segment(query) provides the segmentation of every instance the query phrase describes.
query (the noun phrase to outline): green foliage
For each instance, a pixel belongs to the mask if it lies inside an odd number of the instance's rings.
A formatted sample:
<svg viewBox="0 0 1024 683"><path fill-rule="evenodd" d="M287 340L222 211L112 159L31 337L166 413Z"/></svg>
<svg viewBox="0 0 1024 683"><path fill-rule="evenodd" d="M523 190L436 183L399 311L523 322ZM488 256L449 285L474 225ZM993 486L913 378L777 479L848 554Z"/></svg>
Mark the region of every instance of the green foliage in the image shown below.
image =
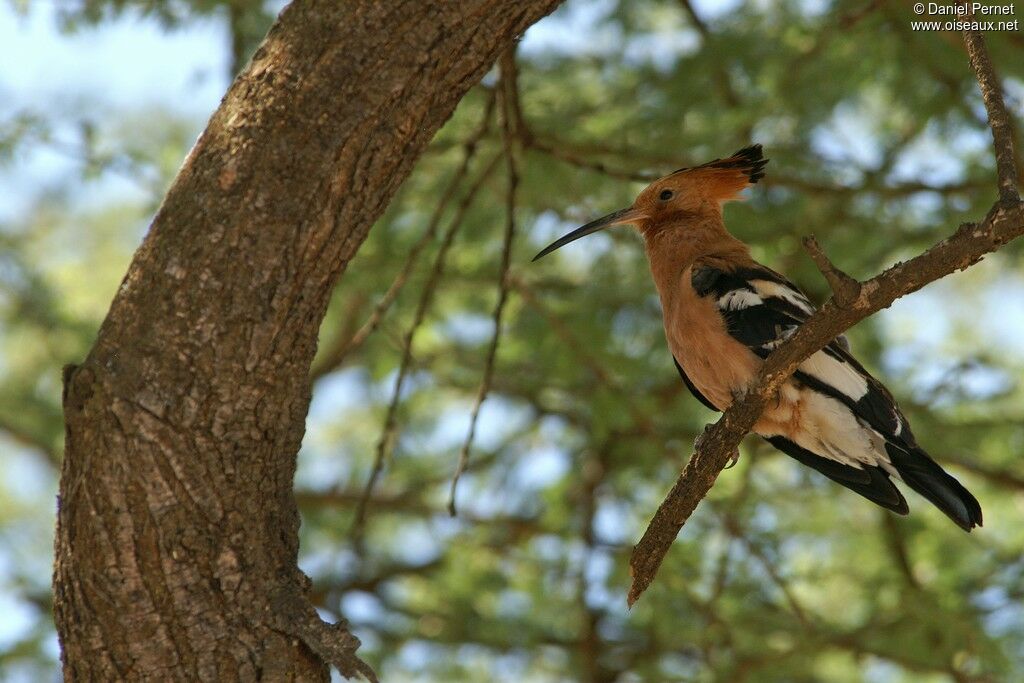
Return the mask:
<svg viewBox="0 0 1024 683"><path fill-rule="evenodd" d="M256 15L266 15L268 2L264 0L70 0L60 5L58 17L67 28L73 29L83 25L94 25L122 14L130 12L143 16L155 18L168 27L178 27L200 17L204 17L223 11L235 10Z"/></svg>
<svg viewBox="0 0 1024 683"><path fill-rule="evenodd" d="M629 551L689 454L693 438L712 416L684 391L672 366L640 241L626 231L594 236L533 265L532 254L572 226L630 203L643 179L760 141L772 159L765 182L726 214L731 230L754 246L755 257L785 272L818 300L828 291L798 244L812 232L841 267L862 278L921 250L966 220L979 219L996 196L990 136L958 36L910 31L911 10L898 3L753 3L715 11L666 0L584 2L570 2L524 41L519 51L519 97L526 129L512 145L519 172L511 287L490 394L483 407L468 471L458 486L458 517L446 513L448 489L482 375L498 287L508 183L503 162L483 181L461 222L426 319L416 332L394 451L372 496L362 547L352 539L354 513L373 464L404 343L444 232L489 162L507 151L495 118L462 178L463 144L476 132L498 81L495 72L460 105L348 268L323 326L318 377L296 484L303 516L301 563L324 611L349 618L382 680L1013 681L1024 673L1024 475L1018 455L1024 450L1024 267L1020 245L909 298L850 333L859 357L889 385L907 411L919 440L978 495L987 525L968 537L915 495L910 518L892 517L750 437L737 467L724 473L669 554L654 585L631 612L625 608ZM84 356L149 218L201 122L178 120L173 112L128 112L78 134L81 175L49 188L0 229L0 429L25 452L39 453L52 482L60 455L59 368ZM37 568L50 547L45 531L18 545L52 513L50 501L26 500L9 481L0 490L3 547L20 548L4 585L42 607L32 628L0 655L0 666L53 667L45 609L47 582ZM69 22L102 22L121 11L141 11L178 27L232 3L85 0L62 16ZM439 225L376 332L339 362L325 364L367 318L406 262L451 182L458 184ZM50 118L24 112L0 126L0 164L53 142ZM1018 97L1024 72L1017 36L989 34L992 57ZM88 202L81 191L120 176L122 191ZM247 6L264 31L270 9L254 1Z"/></svg>

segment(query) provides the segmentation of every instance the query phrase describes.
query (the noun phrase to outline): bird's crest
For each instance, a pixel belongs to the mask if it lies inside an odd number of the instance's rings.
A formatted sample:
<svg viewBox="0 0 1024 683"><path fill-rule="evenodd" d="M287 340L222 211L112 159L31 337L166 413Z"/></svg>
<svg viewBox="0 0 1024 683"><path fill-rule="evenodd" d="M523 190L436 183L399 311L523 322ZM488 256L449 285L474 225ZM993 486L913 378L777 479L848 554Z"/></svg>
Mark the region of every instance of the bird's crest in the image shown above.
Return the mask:
<svg viewBox="0 0 1024 683"><path fill-rule="evenodd" d="M764 168L769 160L763 158L761 144L756 144L739 150L726 159L716 159L696 167L680 169L675 173L685 173L691 181L708 197L723 202L736 199L741 191L749 184L757 183L765 175Z"/></svg>

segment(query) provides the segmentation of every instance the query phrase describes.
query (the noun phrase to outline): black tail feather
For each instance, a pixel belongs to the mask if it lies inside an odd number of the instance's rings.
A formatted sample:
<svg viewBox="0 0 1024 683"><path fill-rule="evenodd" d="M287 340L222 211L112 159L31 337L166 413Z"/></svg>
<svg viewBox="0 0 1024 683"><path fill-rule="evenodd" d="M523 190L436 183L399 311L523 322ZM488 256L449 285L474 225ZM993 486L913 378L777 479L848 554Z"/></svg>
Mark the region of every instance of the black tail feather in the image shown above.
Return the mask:
<svg viewBox="0 0 1024 683"><path fill-rule="evenodd" d="M969 532L976 526L982 526L983 518L981 506L975 497L957 480L946 472L920 448L904 449L892 444L887 444L886 449L893 465L905 483L931 502L959 526Z"/></svg>
<svg viewBox="0 0 1024 683"><path fill-rule="evenodd" d="M908 514L909 508L905 499L882 468L868 466L861 468L856 468L816 455L782 436L764 437L775 447L803 464L815 469L831 479L879 505L902 515Z"/></svg>

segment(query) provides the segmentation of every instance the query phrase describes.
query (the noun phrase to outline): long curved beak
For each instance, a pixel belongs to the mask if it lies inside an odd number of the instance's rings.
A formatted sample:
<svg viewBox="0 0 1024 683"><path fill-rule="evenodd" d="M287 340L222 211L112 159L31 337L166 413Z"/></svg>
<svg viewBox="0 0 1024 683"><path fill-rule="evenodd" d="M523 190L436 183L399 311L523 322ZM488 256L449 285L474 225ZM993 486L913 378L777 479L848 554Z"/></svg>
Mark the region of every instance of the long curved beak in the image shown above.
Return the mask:
<svg viewBox="0 0 1024 683"><path fill-rule="evenodd" d="M580 238L612 226L634 223L647 217L635 208L630 207L607 215L586 224L580 227L559 239L541 251L533 258L534 262L546 255Z"/></svg>

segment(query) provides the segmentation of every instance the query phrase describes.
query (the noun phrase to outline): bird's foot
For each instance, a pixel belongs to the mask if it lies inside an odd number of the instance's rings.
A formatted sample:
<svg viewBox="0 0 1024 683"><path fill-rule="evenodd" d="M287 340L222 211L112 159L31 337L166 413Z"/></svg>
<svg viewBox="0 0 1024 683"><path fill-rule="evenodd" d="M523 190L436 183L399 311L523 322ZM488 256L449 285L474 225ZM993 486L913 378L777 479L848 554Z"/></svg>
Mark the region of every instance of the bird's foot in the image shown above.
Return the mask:
<svg viewBox="0 0 1024 683"><path fill-rule="evenodd" d="M730 406L734 404L743 400L747 393L747 389L744 385L744 387L732 388L731 387L729 391L731 398Z"/></svg>

